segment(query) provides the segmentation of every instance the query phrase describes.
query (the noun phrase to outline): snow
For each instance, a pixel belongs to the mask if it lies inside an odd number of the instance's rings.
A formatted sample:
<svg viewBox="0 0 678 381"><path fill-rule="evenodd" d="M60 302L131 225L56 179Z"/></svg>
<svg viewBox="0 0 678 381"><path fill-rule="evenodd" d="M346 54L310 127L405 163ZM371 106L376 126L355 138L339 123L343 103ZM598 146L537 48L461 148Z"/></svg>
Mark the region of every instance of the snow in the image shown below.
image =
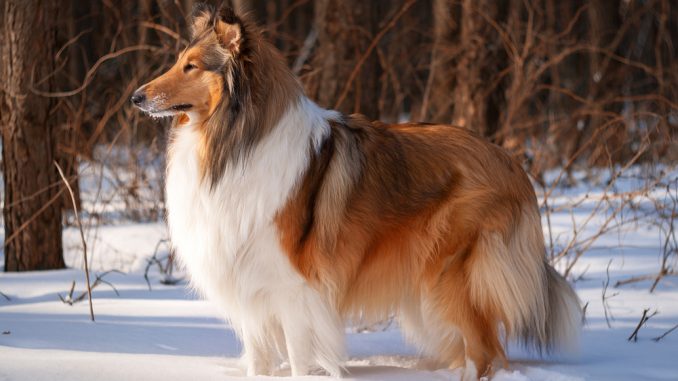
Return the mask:
<svg viewBox="0 0 678 381"><path fill-rule="evenodd" d="M235 380L244 377L238 358L241 348L236 337L209 303L198 299L187 287L185 280L171 286L160 283L165 277L154 264L149 271L150 290L144 278L144 271L152 255L164 262L167 255L167 232L163 221L134 223L116 213L125 203L119 200L100 206L90 193L82 197L86 210L106 211L112 217L104 224L93 224L86 230L93 276L112 269L121 271L108 273L102 278L116 288L102 282L93 291L95 322L89 321L87 299L70 305L61 302L58 295L66 296L75 280L74 298L85 291L79 232L72 226L64 230L65 257L70 269L59 271L0 274L0 291L10 297L9 301L0 296L0 380ZM654 210L652 200L667 201L666 188L658 185L632 198L639 208L613 219L618 222L630 221L634 215L643 217L605 232L588 246L578 243L595 235L623 196L606 202L606 182L603 174L598 186L583 180L573 187L559 187L549 197L549 204L555 209L550 218L555 254L568 245L573 235L573 226L579 227L577 242L583 253L571 269L570 276L581 299L587 306L579 354L538 357L512 345L509 349L510 369L497 372L494 381L552 380L557 381L593 380L678 380L678 329L657 342L652 340L678 324L678 278L664 277L654 292L649 292L652 280L641 281L614 288L614 282L634 276L656 274L661 264L666 227ZM434 369L404 342L396 325L385 324L366 331L347 328L348 361L346 380L459 380L460 370ZM631 177L617 180L613 193L622 195L647 186L647 181ZM637 343L627 341L645 309L658 312L639 330ZM556 264L562 272L573 260L568 255ZM103 195L114 194L113 186L101 186ZM662 174L664 180L678 178L676 171ZM305 380L328 380L324 375L299 378ZM277 376L289 375L289 369L283 366ZM545 237L549 242L549 231L544 218ZM675 268L677 255L673 255L669 263ZM83 189L96 189L96 180ZM643 170L632 169L629 175L638 174ZM609 284L603 299L603 289L607 280ZM180 271L173 276L179 280L183 275Z"/></svg>

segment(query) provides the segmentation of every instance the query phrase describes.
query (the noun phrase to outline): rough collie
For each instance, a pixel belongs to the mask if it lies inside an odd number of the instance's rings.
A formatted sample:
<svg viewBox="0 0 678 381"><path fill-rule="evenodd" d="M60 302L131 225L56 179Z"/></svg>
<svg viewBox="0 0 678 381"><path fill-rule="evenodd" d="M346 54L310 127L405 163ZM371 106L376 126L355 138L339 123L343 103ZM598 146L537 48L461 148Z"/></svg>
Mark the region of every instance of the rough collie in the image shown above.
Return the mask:
<svg viewBox="0 0 678 381"><path fill-rule="evenodd" d="M464 367L464 379L477 379L506 364L505 341L514 339L538 350L551 350L577 339L581 316L578 298L566 281L546 262L540 216L534 190L524 170L505 151L462 128L440 125L406 124L388 125L320 108L308 98L276 49L263 39L259 27L229 9L198 5L192 16L191 41L171 69L134 92L132 103L152 116L175 116L168 153L166 200L171 238L179 258L190 274L192 285L218 306L242 340L248 375L270 374L287 358L293 375L305 375L318 366L333 376L340 376L345 355L344 322L383 319L395 314L406 337L426 354L451 367Z"/></svg>

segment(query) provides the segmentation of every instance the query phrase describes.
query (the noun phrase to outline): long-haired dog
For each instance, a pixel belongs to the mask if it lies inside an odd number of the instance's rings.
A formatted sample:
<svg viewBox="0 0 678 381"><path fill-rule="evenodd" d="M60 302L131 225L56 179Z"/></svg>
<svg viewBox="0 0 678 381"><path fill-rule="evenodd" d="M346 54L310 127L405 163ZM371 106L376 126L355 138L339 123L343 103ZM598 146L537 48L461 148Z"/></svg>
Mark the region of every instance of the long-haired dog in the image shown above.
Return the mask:
<svg viewBox="0 0 678 381"><path fill-rule="evenodd" d="M464 367L465 380L492 373L493 365L506 366L504 341L514 339L538 350L550 350L577 339L581 316L578 298L566 281L546 262L540 216L534 190L524 170L505 151L462 128L439 125L406 124L388 125L320 108L309 99L277 50L263 39L259 27L229 9L198 5L193 13L190 43L169 71L138 89L132 97L133 104L153 116L175 116L168 153L166 200L171 238L177 254L190 274L192 285L218 306L242 340L248 375L269 374L288 356L292 375L305 375L317 365L334 376L340 376L344 357L344 321L384 319L395 312L405 336L425 353L452 367Z"/></svg>

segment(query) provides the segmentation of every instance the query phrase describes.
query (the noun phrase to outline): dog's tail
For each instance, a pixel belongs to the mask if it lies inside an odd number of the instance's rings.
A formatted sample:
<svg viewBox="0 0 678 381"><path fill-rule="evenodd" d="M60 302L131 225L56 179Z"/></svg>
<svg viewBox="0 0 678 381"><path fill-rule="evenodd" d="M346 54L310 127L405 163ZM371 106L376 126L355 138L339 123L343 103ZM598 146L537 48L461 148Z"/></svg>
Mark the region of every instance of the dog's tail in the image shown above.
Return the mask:
<svg viewBox="0 0 678 381"><path fill-rule="evenodd" d="M582 313L578 297L566 280L552 267L546 262L544 242L539 213L535 205L526 209L513 233L507 237L497 233L481 234L479 242L482 257L474 264L470 279L472 298L477 305L491 305L494 312L503 323L508 338L518 340L527 347L535 349L540 353L553 351L558 349L573 350L577 347L582 317Z"/></svg>
<svg viewBox="0 0 678 381"><path fill-rule="evenodd" d="M545 337L536 337L530 333L530 329L523 330L522 335L523 341L528 344L536 342L539 349L544 348L548 352L558 349L575 350L578 345L580 330L583 318L580 300L568 282L552 267L545 262L546 277L548 291L547 296L547 314L545 318L544 325Z"/></svg>

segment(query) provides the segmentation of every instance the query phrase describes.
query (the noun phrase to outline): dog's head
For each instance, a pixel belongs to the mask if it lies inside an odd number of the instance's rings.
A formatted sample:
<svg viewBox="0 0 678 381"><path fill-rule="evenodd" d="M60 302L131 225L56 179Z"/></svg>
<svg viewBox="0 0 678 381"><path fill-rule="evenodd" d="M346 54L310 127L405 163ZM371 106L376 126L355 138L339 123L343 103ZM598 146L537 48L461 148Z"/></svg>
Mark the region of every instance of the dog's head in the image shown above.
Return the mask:
<svg viewBox="0 0 678 381"><path fill-rule="evenodd" d="M240 161L276 126L286 111L297 103L303 91L299 83L287 66L285 60L273 45L266 41L257 25L246 17L236 15L231 8L223 7L218 10L209 5L197 4L193 12L190 24L191 41L186 49L180 53L176 63L164 74L139 88L132 97L132 102L143 111L155 117L178 116L176 126L181 126L190 121L191 125L198 126L203 137L201 150L203 172L216 184L227 163Z"/></svg>
<svg viewBox="0 0 678 381"><path fill-rule="evenodd" d="M224 88L233 88L233 68L243 49L243 40L244 24L231 8L223 7L217 11L213 6L198 3L193 10L191 24L191 41L187 48L180 54L176 62L168 71L136 90L131 99L135 106L154 117L172 116L184 113L192 120L203 121L212 114L225 95Z"/></svg>

